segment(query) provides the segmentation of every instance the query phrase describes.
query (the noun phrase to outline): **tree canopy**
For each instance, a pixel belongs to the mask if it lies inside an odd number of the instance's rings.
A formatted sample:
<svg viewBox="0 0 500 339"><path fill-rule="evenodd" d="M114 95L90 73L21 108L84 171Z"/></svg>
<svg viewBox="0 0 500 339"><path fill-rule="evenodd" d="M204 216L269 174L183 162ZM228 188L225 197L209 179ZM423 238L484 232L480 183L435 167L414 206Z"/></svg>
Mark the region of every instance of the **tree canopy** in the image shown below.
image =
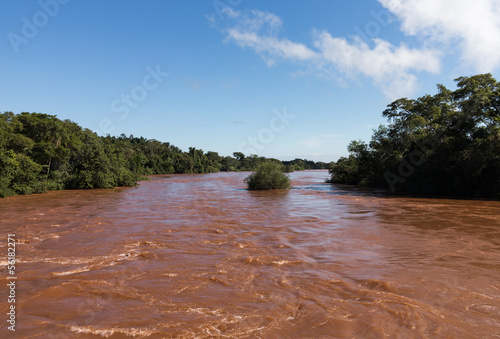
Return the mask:
<svg viewBox="0 0 500 339"><path fill-rule="evenodd" d="M139 178L144 175L184 173L208 173L222 171L252 171L268 159L254 155L246 156L236 151L233 156L221 156L216 152L207 152L191 147L185 152L169 143L138 137L122 135L118 136L100 136L88 129L83 128L69 120L61 120L53 115L37 113L19 113L5 112L0 114L0 197L17 194L29 194L58 189L105 188L120 186L134 185ZM298 169L326 167L324 163L316 163L296 158L295 162L302 162L308 166L293 168Z"/></svg>
<svg viewBox="0 0 500 339"><path fill-rule="evenodd" d="M483 74L455 79L458 88L453 92L442 85L437 85L438 93L434 95L426 95L416 99L402 98L391 103L382 114L390 124L378 126L368 144L362 141L353 141L348 145L349 156L341 158L331 167L331 182L382 187L387 187L393 191L432 194L464 196L500 197L500 83L495 80L491 74Z"/></svg>

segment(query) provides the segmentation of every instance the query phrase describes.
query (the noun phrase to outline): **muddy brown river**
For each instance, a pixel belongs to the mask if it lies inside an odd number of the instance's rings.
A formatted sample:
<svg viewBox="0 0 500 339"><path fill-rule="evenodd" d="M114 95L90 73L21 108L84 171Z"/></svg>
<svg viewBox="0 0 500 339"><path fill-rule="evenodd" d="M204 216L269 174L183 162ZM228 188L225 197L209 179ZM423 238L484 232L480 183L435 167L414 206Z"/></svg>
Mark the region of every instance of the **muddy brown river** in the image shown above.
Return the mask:
<svg viewBox="0 0 500 339"><path fill-rule="evenodd" d="M156 176L134 187L103 190L56 191L38 195L9 197L0 200L2 271L3 286L0 290L1 338L500 338L500 201L436 199L388 196L383 193L324 183L327 171L304 171L291 174L293 189L284 191L249 192L242 181L249 173ZM14 232L17 243L16 332L8 331L7 236Z"/></svg>

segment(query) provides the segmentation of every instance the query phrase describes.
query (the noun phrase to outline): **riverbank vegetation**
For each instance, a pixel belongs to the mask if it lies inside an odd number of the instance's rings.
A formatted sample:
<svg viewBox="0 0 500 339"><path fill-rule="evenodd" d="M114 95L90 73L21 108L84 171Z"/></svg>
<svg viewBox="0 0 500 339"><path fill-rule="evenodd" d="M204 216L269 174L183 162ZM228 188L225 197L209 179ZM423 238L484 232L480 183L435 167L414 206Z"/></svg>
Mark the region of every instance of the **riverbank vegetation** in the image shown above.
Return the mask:
<svg viewBox="0 0 500 339"><path fill-rule="evenodd" d="M19 113L5 112L0 114L0 197L18 194L28 194L60 189L103 188L132 185L143 175L187 173L208 173L222 171L245 171L254 170L268 159L254 155L247 156L237 151L231 156L221 156L216 152L206 152L192 147L186 152L166 142L131 136L100 136L88 129L83 128L69 120L61 120L52 115L37 113ZM291 170L327 168L328 164L299 159L287 162Z"/></svg>
<svg viewBox="0 0 500 339"><path fill-rule="evenodd" d="M285 189L290 187L290 182L289 178L285 173L285 167L281 162L277 161L268 160L257 167L256 171L250 175L245 179L249 190L262 190Z"/></svg>
<svg viewBox="0 0 500 339"><path fill-rule="evenodd" d="M394 101L382 114L389 122L387 126L382 125L375 131L370 142L352 141L348 147L350 155L339 159L331 168L331 182L381 187L387 187L393 191L426 194L487 197L500 198L500 84L489 73L468 77L456 78L457 88L454 92L438 84L438 93L434 95L426 95L414 100L405 98Z"/></svg>

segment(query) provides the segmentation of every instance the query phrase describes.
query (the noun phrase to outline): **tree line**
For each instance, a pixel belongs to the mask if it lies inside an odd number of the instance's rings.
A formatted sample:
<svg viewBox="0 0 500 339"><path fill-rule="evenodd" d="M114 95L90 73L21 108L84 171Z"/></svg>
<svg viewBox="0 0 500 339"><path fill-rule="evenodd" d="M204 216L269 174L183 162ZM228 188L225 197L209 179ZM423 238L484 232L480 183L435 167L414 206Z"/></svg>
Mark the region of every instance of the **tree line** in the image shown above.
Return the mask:
<svg viewBox="0 0 500 339"><path fill-rule="evenodd" d="M442 85L437 85L438 93L434 95L426 95L416 99L402 98L391 103L382 115L388 120L389 124L380 126L373 134L370 142L353 141L348 145L349 156L340 158L330 169L331 182L389 188L394 192L407 192L420 194L489 197L500 198L500 84L490 73L455 79L458 88L453 91Z"/></svg>
<svg viewBox="0 0 500 339"><path fill-rule="evenodd" d="M237 151L231 156L222 156L215 152L207 152L191 147L186 152L168 143L142 137L127 136L123 134L119 136L100 136L88 129L83 128L69 120L61 120L53 115L38 113L22 113L2 112L0 116L0 197L18 194L27 194L44 192L48 190L98 188L108 188L134 185L142 176L157 174L200 173L211 173L221 171L242 171L253 170L267 160L282 163L276 159L268 159L254 155L247 156ZM299 159L284 163L288 171L310 169L327 168L328 164Z"/></svg>

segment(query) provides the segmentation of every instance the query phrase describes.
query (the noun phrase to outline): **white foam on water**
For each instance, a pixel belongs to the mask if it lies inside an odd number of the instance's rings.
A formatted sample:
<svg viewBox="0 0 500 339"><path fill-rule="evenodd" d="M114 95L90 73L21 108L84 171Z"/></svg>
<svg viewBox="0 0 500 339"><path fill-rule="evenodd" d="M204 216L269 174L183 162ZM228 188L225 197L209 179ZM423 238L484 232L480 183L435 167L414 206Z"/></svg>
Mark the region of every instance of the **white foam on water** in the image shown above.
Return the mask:
<svg viewBox="0 0 500 339"><path fill-rule="evenodd" d="M63 276L68 275L85 272L89 271L92 269L89 267L83 267L85 268L80 268L67 271L59 272L54 272L53 275L56 276Z"/></svg>
<svg viewBox="0 0 500 339"><path fill-rule="evenodd" d="M147 337L158 332L155 330L144 329L138 328L122 328L100 329L94 328L90 326L71 326L70 331L79 334L88 334L99 335L103 337L109 337L115 334L115 333L119 333L123 334L128 337Z"/></svg>

